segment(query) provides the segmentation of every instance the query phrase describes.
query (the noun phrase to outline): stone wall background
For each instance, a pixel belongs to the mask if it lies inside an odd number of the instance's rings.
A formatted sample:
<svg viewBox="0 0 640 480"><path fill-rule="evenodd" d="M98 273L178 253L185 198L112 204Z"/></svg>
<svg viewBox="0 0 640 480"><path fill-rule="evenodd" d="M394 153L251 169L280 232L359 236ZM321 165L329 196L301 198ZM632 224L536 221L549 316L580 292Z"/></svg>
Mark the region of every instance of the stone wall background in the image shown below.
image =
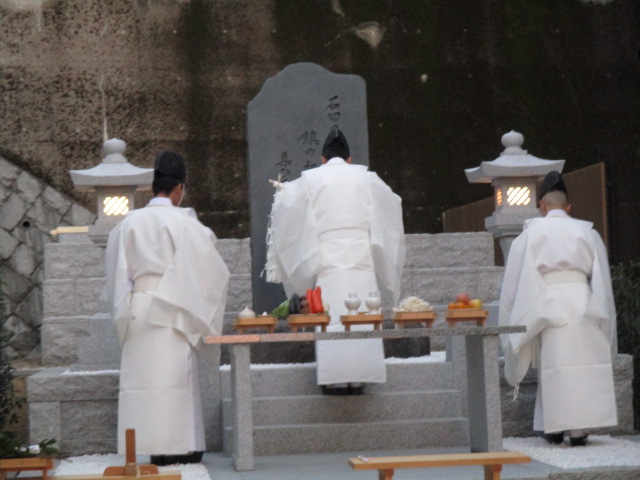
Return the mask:
<svg viewBox="0 0 640 480"><path fill-rule="evenodd" d="M45 245L53 241L49 231L63 225L82 226L92 224L95 219L95 215L69 197L58 192L51 186L0 156L0 276L3 280L9 315L6 326L12 335L8 353L11 358L22 357L36 361L40 361L40 328L43 316L42 284L44 280L44 253Z"/></svg>
<svg viewBox="0 0 640 480"><path fill-rule="evenodd" d="M87 168L98 163L106 117L108 134L128 142L127 158L135 165L150 167L155 152L170 147L186 154L193 179L186 200L221 238L247 238L248 232L245 123L247 105L267 79L289 64L303 61L317 63L334 72L361 74L367 85L371 167L403 197L407 233L439 233L441 211L492 195L490 186L468 185L462 170L499 156L501 135L514 128L524 134L528 151L543 158L567 158L567 172L604 160L609 180L612 260L616 262L638 259L635 240L640 233L640 190L629 187L639 182L640 121L640 4L635 0L594 1L466 0L463 5L449 0L321 0L310 2L287 0L0 0L0 152L13 156L43 180L93 209L92 198L74 192L67 171L71 168Z"/></svg>

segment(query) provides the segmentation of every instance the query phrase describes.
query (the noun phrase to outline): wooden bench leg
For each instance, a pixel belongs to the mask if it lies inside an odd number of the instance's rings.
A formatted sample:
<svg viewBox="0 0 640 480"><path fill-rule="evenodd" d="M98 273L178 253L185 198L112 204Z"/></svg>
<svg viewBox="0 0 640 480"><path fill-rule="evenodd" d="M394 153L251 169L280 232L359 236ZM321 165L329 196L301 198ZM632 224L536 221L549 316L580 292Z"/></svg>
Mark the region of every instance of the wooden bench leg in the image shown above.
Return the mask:
<svg viewBox="0 0 640 480"><path fill-rule="evenodd" d="M500 480L501 476L502 464L497 464L499 465L485 465L484 468L485 476L485 480Z"/></svg>
<svg viewBox="0 0 640 480"><path fill-rule="evenodd" d="M379 476L379 480L393 480L394 470L395 469L380 469L382 470L378 470Z"/></svg>

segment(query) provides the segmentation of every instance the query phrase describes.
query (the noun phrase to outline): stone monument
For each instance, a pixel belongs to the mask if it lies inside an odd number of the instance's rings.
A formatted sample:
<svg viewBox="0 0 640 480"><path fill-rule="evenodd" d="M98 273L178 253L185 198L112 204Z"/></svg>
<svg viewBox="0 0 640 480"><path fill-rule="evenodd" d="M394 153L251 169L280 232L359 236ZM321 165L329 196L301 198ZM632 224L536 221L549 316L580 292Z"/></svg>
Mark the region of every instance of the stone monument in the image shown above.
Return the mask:
<svg viewBox="0 0 640 480"><path fill-rule="evenodd" d="M266 236L270 211L273 199L273 188L267 180L280 178L284 181L294 180L300 176L301 171L320 165L322 144L331 127L338 124L348 140L354 164L369 165L366 102L366 87L363 79L359 76L333 73L316 64L300 63L288 66L275 76L267 80L258 94L248 105L247 133L248 137L248 162L251 234L253 306L256 311L269 311L285 299L283 285L267 283L263 274L266 257Z"/></svg>

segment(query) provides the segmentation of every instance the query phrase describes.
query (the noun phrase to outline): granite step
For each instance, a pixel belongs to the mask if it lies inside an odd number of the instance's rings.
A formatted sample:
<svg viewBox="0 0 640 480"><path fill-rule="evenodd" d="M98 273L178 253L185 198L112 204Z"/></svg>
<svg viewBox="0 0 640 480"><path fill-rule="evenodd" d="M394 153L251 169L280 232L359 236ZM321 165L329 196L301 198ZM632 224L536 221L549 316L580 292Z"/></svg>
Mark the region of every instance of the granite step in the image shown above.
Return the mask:
<svg viewBox="0 0 640 480"><path fill-rule="evenodd" d="M459 392L455 390L441 390L426 392L402 392L358 395L354 396L327 396L321 395L253 398L252 403L253 426L261 426L287 424L358 423L399 420L446 418L460 416L462 409ZM232 404L230 399L224 399L223 404L223 419L225 428L232 426Z"/></svg>
<svg viewBox="0 0 640 480"><path fill-rule="evenodd" d="M340 451L345 449L416 448L440 445L469 445L468 419L463 416L463 403L460 391L454 387L453 364L445 361L444 353L440 352L431 356L409 359L387 359L387 382L383 384L367 384L365 395L347 396L322 396L316 383L315 364L275 365L251 365L252 396L252 412L254 428L254 447L256 455L269 455ZM233 423L228 366L222 373L223 402L222 407L224 452L230 455Z"/></svg>
<svg viewBox="0 0 640 480"><path fill-rule="evenodd" d="M406 391L443 390L454 388L453 381L453 366L451 362L444 361L444 352L436 352L430 356L411 359L387 359L387 382L383 384L367 384L367 392L374 393ZM251 365L251 374L252 394L253 398L310 395L316 395L320 392L316 380L316 363L304 363L306 364ZM221 386L223 398L231 398L230 369L228 365L222 365L221 370Z"/></svg>
<svg viewBox="0 0 640 480"><path fill-rule="evenodd" d="M414 419L398 421L380 421L364 423L340 423L264 426L254 428L254 454L259 455L302 454L328 452L391 449L408 449L438 447L456 447L469 445L469 430L467 418L456 417L447 419ZM225 454L230 454L232 428L225 428L224 433Z"/></svg>

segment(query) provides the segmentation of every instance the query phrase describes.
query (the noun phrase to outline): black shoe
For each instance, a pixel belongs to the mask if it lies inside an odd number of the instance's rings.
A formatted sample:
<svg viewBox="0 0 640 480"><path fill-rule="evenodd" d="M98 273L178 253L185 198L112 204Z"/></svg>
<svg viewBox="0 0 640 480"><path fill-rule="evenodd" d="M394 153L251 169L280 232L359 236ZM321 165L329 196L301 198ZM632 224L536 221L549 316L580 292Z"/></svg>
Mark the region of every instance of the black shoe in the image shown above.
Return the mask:
<svg viewBox="0 0 640 480"><path fill-rule="evenodd" d="M349 395L360 395L364 394L364 389L365 385L361 383L356 383L352 384L350 383L348 388L349 392Z"/></svg>
<svg viewBox="0 0 640 480"><path fill-rule="evenodd" d="M543 433L541 436L550 444L559 444L563 443L564 436L564 432L560 432L556 433L549 433L551 434Z"/></svg>
<svg viewBox="0 0 640 480"><path fill-rule="evenodd" d="M151 455L150 458L150 462L148 463L158 466L163 466L168 465L165 460L165 455Z"/></svg>
<svg viewBox="0 0 640 480"><path fill-rule="evenodd" d="M349 395L349 388L347 387L333 387L326 385L321 385L321 389L323 394L326 395Z"/></svg>
<svg viewBox="0 0 640 480"><path fill-rule="evenodd" d="M182 455L178 455L174 463L187 464L196 463L200 463L202 459L204 452L200 451L196 451L188 454Z"/></svg>
<svg viewBox="0 0 640 480"><path fill-rule="evenodd" d="M585 435L581 437L572 437L570 436L569 440L570 444L572 447L577 446L585 446L587 443L588 434Z"/></svg>
<svg viewBox="0 0 640 480"><path fill-rule="evenodd" d="M154 464L157 466L166 466L168 465L179 464L200 463L204 452L200 451L190 453L181 455L151 455L150 459L150 463Z"/></svg>

